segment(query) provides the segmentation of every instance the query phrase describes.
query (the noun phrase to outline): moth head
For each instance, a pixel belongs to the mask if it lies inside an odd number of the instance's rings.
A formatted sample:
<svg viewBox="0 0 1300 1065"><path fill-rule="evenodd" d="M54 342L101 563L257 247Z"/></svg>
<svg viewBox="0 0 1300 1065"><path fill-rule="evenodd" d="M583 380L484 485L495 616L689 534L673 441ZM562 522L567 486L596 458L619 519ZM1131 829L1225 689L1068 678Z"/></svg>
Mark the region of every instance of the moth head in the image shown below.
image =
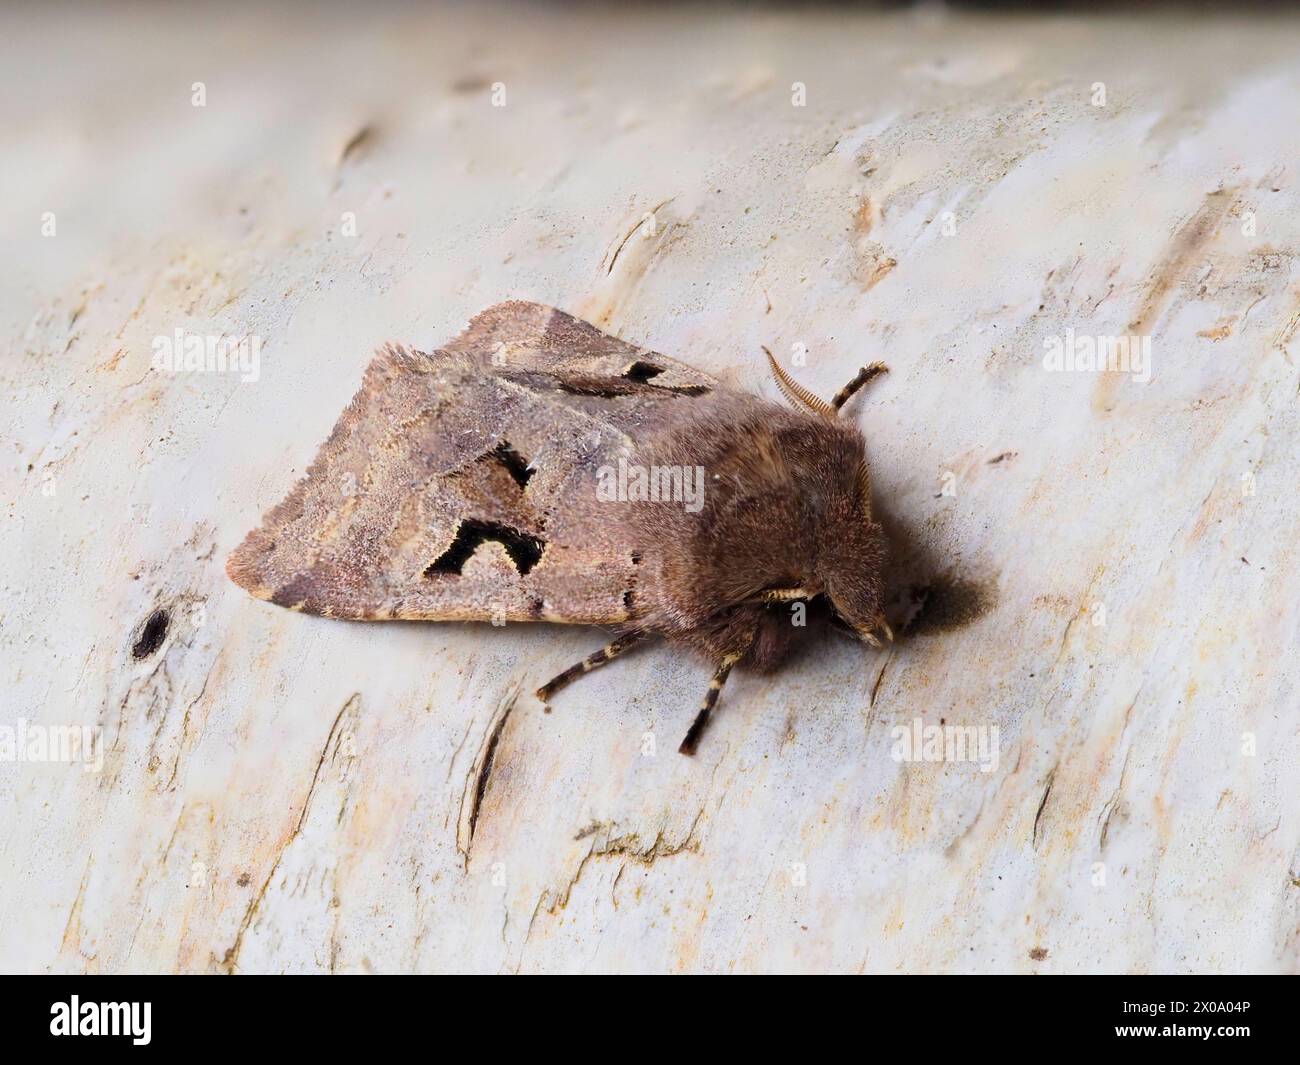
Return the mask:
<svg viewBox="0 0 1300 1065"><path fill-rule="evenodd" d="M800 484L815 499L820 531L814 574L802 582L804 588L813 593L824 593L834 613L834 620L864 641L878 647L882 637L892 641L893 635L883 613L883 574L886 557L886 542L881 526L872 520L870 481L861 434L837 420L846 402L866 383L888 368L879 362L865 367L828 403L795 381L780 365L768 349L764 349L778 386L795 408L814 417L825 429L815 450L817 458Z"/></svg>
<svg viewBox="0 0 1300 1065"><path fill-rule="evenodd" d="M822 543L819 555L819 578L837 619L858 638L879 647L882 639L893 640L893 635L883 613L883 576L886 557L886 542L881 525L867 520L841 526Z"/></svg>

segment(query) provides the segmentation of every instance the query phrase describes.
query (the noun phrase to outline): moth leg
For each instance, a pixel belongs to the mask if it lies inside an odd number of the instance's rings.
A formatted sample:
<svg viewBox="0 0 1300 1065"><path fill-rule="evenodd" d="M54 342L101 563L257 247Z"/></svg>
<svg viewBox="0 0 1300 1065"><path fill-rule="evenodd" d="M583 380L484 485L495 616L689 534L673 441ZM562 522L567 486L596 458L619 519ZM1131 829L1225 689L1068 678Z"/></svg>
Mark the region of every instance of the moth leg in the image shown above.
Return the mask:
<svg viewBox="0 0 1300 1065"><path fill-rule="evenodd" d="M558 674L536 691L536 697L544 703L548 701L550 696L576 679L595 668L608 662L647 637L648 633L642 630L635 630L619 637L605 647Z"/></svg>
<svg viewBox="0 0 1300 1065"><path fill-rule="evenodd" d="M870 381L877 376L888 371L888 367L880 362L876 362L860 369L853 379L836 393L831 402L831 406L837 411L841 409L848 400Z"/></svg>
<svg viewBox="0 0 1300 1065"><path fill-rule="evenodd" d="M811 599L815 595L803 588L792 588L790 589L768 589L749 599L741 601L738 605L743 606L769 605L769 604Z"/></svg>
<svg viewBox="0 0 1300 1065"><path fill-rule="evenodd" d="M759 602L765 603L786 602L812 598L812 594L802 588L791 588L787 589L770 589L762 593L759 598Z"/></svg>
<svg viewBox="0 0 1300 1065"><path fill-rule="evenodd" d="M698 744L722 689L733 667L743 655L739 653L732 653L724 656L711 680L699 712L679 747L679 753L685 755L694 755Z"/></svg>

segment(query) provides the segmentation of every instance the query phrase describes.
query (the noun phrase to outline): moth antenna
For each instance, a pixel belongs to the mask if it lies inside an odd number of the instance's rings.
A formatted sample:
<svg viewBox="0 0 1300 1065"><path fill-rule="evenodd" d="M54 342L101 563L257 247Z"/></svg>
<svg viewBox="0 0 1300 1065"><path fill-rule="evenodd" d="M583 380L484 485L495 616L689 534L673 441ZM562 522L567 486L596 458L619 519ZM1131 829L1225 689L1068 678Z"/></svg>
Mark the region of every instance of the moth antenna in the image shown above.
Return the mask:
<svg viewBox="0 0 1300 1065"><path fill-rule="evenodd" d="M870 477L867 465L865 461L859 464L857 475L857 482L860 494L863 501L869 509L870 499Z"/></svg>
<svg viewBox="0 0 1300 1065"><path fill-rule="evenodd" d="M837 412L833 407L796 382L780 365L767 347L761 347L768 359L778 385L785 396L798 407L827 418L834 418Z"/></svg>

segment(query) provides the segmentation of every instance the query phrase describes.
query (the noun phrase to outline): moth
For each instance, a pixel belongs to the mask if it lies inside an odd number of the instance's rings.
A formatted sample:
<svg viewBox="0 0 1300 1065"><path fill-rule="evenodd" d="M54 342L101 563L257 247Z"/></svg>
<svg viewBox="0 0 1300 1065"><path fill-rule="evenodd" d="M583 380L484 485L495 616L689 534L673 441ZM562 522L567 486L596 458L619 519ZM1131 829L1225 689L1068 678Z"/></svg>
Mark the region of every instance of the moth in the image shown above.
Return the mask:
<svg viewBox="0 0 1300 1065"><path fill-rule="evenodd" d="M543 704L569 682L654 636L700 653L716 667L701 706L678 750L693 755L733 666L772 672L809 630L791 622L792 603L801 600L868 644L894 638L882 611L886 540L873 516L864 436L839 414L850 397L886 367L878 363L863 368L829 403L797 384L764 348L787 406L730 387L683 363L621 340L560 310L528 302L504 302L477 315L459 336L429 354L389 343L376 353L357 392L300 482L228 558L228 575L252 595L290 609L352 620L541 621L607 627L616 638L536 690Z"/></svg>

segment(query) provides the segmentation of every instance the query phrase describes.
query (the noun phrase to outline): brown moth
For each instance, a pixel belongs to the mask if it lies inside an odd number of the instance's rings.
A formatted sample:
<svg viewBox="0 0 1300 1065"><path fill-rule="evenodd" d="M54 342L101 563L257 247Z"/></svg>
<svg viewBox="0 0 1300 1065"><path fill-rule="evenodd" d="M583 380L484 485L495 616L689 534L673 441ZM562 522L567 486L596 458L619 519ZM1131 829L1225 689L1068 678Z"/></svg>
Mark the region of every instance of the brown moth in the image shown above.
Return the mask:
<svg viewBox="0 0 1300 1065"><path fill-rule="evenodd" d="M653 635L696 649L717 666L702 705L679 750L692 755L724 683L735 664L761 672L776 669L806 630L791 623L791 601L812 600L857 636L879 647L876 631L892 639L882 611L885 538L872 517L864 437L837 413L850 397L885 366L866 366L828 404L793 381L767 352L776 380L794 409L733 389L678 361L617 339L563 312L533 303L507 302L483 311L455 340L428 354L389 344L376 354L358 391L299 484L232 553L226 567L231 578L253 595L295 610L354 620L543 621L612 627L614 641L537 690L543 702L572 680Z"/></svg>

